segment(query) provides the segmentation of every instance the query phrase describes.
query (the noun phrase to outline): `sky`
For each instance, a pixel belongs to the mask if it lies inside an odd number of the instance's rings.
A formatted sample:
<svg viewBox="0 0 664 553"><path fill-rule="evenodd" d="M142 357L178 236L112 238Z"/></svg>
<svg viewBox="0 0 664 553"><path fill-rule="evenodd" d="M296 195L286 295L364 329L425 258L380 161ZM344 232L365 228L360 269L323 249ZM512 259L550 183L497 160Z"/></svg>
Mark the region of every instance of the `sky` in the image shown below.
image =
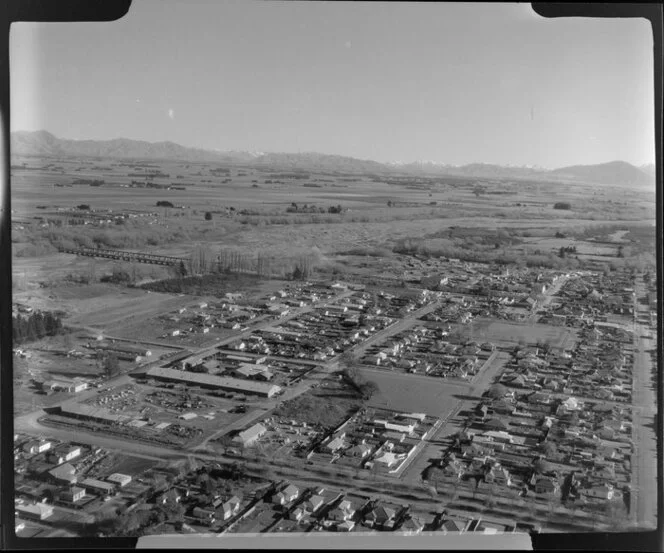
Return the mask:
<svg viewBox="0 0 664 553"><path fill-rule="evenodd" d="M642 19L541 18L526 4L414 3L173 0L135 0L126 17L110 23L14 23L10 30L11 130L46 130L61 138L84 139L128 138L153 142L166 141L208 149L271 152L315 151L386 162L426 160L459 165L474 162L538 166L548 168L622 160L635 164L654 163L653 39L649 21Z"/></svg>

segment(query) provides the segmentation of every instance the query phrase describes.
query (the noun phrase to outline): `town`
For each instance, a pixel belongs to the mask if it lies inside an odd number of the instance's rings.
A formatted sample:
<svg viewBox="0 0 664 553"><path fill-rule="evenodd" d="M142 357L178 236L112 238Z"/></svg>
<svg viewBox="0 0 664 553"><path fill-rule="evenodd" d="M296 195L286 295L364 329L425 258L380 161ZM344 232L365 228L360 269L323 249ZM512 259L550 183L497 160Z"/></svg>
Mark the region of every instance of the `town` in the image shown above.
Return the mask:
<svg viewBox="0 0 664 553"><path fill-rule="evenodd" d="M373 283L369 279L292 281L268 294L227 293L224 297L182 302L174 310L152 316L140 339L71 332L66 350L16 348L16 358L60 358L65 365L100 367L99 377L32 378L30 387L48 403L42 410L17 417L15 441L17 532L21 535L132 535L143 532L307 532L311 531L482 532L584 531L623 524L637 515L644 468L638 462L638 433L648 410L638 403L639 391L652 376L655 288L649 275L630 270L612 272L509 269L451 259L406 288ZM34 315L33 308L17 305L16 317ZM196 347L213 337L214 346Z"/></svg>

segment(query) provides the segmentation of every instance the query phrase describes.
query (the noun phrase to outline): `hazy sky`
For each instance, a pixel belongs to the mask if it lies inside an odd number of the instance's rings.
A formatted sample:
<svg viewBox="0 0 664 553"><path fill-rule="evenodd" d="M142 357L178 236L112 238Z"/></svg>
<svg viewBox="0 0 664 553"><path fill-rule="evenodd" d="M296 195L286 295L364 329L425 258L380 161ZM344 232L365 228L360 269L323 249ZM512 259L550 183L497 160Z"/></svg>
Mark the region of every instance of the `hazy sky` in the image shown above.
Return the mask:
<svg viewBox="0 0 664 553"><path fill-rule="evenodd" d="M542 19L526 4L299 2L135 0L127 16L113 23L22 23L11 25L11 130L47 130L62 138L89 139L129 138L152 141L170 140L185 145L212 149L292 152L313 151L386 161L432 160L455 164L478 162L556 167L621 159L636 164L654 162L652 35L648 21L641 19Z"/></svg>

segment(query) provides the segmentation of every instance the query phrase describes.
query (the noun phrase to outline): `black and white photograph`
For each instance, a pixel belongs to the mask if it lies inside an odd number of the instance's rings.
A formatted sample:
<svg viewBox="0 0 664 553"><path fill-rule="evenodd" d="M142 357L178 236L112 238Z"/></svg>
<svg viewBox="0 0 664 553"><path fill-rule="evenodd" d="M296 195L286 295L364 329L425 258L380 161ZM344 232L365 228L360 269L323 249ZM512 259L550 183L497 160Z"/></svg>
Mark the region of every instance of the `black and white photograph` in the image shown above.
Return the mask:
<svg viewBox="0 0 664 553"><path fill-rule="evenodd" d="M134 0L125 16L111 22L12 22L9 39L11 232L11 371L13 407L14 529L16 538L138 538L207 536L216 540L330 537L338 546L358 535L384 541L432 536L441 548L465 536L521 536L655 532L658 526L658 283L655 62L652 24L640 17L543 17L529 3Z"/></svg>

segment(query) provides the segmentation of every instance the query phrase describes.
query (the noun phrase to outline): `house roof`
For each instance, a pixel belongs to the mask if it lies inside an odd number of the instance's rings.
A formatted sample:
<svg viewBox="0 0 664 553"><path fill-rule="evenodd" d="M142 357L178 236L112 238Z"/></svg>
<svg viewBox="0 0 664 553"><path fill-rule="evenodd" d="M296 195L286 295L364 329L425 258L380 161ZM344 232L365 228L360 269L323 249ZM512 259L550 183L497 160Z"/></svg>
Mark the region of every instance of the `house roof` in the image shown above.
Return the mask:
<svg viewBox="0 0 664 553"><path fill-rule="evenodd" d="M47 472L55 478L70 480L74 477L76 473L76 469L69 463L65 463Z"/></svg>
<svg viewBox="0 0 664 553"><path fill-rule="evenodd" d="M256 423L256 424L245 430L239 433L238 436L243 442L247 442L259 437L268 430L260 423Z"/></svg>
<svg viewBox="0 0 664 553"><path fill-rule="evenodd" d="M448 531L453 531L460 532L466 525L460 521L456 521L452 519L446 519L442 524L441 528L442 528Z"/></svg>
<svg viewBox="0 0 664 553"><path fill-rule="evenodd" d="M204 385L246 392L265 394L269 395L278 392L281 388L277 385L247 380L222 377L205 373L196 373L178 370L162 367L154 367L147 372L147 376Z"/></svg>
<svg viewBox="0 0 664 553"><path fill-rule="evenodd" d="M371 514L376 521L386 521L390 520L394 517L396 513L394 509L380 505L372 510Z"/></svg>

